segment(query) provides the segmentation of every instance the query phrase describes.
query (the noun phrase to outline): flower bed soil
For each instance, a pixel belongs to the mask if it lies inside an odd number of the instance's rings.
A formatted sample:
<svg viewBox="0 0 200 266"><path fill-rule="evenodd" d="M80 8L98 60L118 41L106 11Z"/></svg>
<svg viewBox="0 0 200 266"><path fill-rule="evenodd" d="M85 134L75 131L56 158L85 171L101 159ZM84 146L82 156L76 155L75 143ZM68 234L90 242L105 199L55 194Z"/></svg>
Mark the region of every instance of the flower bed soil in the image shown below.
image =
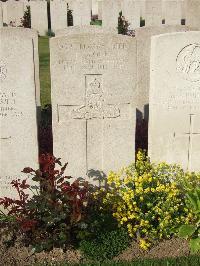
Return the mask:
<svg viewBox="0 0 200 266"><path fill-rule="evenodd" d="M16 242L15 246L7 248L1 241L0 246L0 266L22 266L33 265L36 263L49 263L49 265L53 265L57 262L74 263L80 263L84 261L83 257L79 251L70 248L65 252L60 249L55 249L50 252L43 252L34 254L31 248L23 247L20 242ZM133 242L131 246L121 254L117 257L113 259L116 261L132 261L136 259L153 258L166 258L187 256L190 254L188 242L185 240L174 238L170 240L163 241L153 247L148 251L142 251L136 242Z"/></svg>

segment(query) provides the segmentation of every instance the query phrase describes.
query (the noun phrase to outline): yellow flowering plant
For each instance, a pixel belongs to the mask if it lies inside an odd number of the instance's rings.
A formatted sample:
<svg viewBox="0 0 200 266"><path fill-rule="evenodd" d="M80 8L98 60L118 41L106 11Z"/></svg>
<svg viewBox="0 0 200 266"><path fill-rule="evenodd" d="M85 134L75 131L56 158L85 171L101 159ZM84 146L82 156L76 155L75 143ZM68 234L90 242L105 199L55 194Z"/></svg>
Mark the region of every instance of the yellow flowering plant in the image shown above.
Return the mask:
<svg viewBox="0 0 200 266"><path fill-rule="evenodd" d="M141 248L148 249L154 241L161 239L166 239L177 233L181 224L188 224L195 218L195 214L186 207L187 198L186 196L187 188L183 184L184 180L188 181L191 187L200 183L200 174L190 173L185 172L177 165L170 165L165 163L161 163L156 165L151 163L145 152L139 151L137 155L136 162L127 168L123 168L120 172L110 172L107 178L107 189L103 188L94 196L102 199L103 208L110 208L113 216L117 221L119 225L127 228L130 237L137 239Z"/></svg>

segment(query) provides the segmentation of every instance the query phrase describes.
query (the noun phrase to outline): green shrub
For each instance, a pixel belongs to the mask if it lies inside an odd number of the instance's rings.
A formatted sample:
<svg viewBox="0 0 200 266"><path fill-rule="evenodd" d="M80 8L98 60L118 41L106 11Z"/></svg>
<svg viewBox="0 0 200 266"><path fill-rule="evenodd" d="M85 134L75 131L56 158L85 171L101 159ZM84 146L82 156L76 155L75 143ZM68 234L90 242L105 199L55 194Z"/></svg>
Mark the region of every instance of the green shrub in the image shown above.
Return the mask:
<svg viewBox="0 0 200 266"><path fill-rule="evenodd" d="M183 238L190 239L190 244L191 252L193 253L197 253L200 249L200 205L200 189L198 188L196 188L191 191L190 190L187 194L188 200L189 198L188 208L192 208L192 209L196 215L196 221L195 221L191 224L187 225L187 224L181 226L179 230L179 236ZM191 186L189 184L187 187L191 188Z"/></svg>
<svg viewBox="0 0 200 266"><path fill-rule="evenodd" d="M90 240L85 240L81 241L80 245L80 249L84 254L86 257L95 261L103 261L111 259L119 254L130 245L130 239L128 234L126 230L122 228L120 228L113 231L100 233L97 237L96 239Z"/></svg>
<svg viewBox="0 0 200 266"><path fill-rule="evenodd" d="M69 5L67 2L67 26L73 26L73 10L69 9Z"/></svg>
<svg viewBox="0 0 200 266"><path fill-rule="evenodd" d="M30 6L27 6L27 8L25 12L24 11L24 15L22 19L21 18L21 23L22 27L27 28L31 28L31 17Z"/></svg>
<svg viewBox="0 0 200 266"><path fill-rule="evenodd" d="M118 34L127 35L128 33L128 29L129 25L128 20L127 22L125 18L122 14L122 10L119 14L118 21Z"/></svg>
<svg viewBox="0 0 200 266"><path fill-rule="evenodd" d="M187 188L183 184L183 180L188 180L191 186L195 186L200 183L200 174L190 173L185 173L178 165L170 165L165 163L161 163L157 165L151 163L144 153L140 152L137 155L136 163L129 167L122 169L119 173L111 172L107 177L108 188L102 188L96 196L102 198L102 205L111 210L113 216L121 226L125 226L131 237L138 240L141 248L146 249L150 247L151 243L160 239L165 239L169 238L173 235L178 233L178 229L182 223L188 224L197 217L193 210L187 207L187 196L186 198Z"/></svg>

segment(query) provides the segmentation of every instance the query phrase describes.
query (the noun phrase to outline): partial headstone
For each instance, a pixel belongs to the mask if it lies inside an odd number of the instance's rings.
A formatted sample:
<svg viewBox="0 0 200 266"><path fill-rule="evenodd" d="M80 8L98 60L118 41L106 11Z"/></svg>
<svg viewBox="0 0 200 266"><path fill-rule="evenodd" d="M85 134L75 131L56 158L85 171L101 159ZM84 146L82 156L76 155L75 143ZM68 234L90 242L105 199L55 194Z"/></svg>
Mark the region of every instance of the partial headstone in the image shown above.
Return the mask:
<svg viewBox="0 0 200 266"><path fill-rule="evenodd" d="M200 171L199 157L200 155L200 93L199 89L200 85L200 32L188 32L186 33L175 33L156 36L152 38L151 71L150 104L149 144L149 153L150 157L153 162L159 162L164 161L168 163L173 163L180 164L185 170L194 171Z"/></svg>
<svg viewBox="0 0 200 266"><path fill-rule="evenodd" d="M119 0L103 0L102 3L102 26L105 27L117 28L118 26L118 21L119 13L121 10L121 1Z"/></svg>
<svg viewBox="0 0 200 266"><path fill-rule="evenodd" d="M52 102L54 151L55 156L61 157L64 161L68 162L68 174L78 177L80 176L85 177L89 170L102 171L107 174L110 170L117 170L133 161L134 161L135 141L135 111L136 61L136 42L134 38L129 37L116 34L77 34L64 37L56 37L51 39L50 49L51 53Z"/></svg>
<svg viewBox="0 0 200 266"><path fill-rule="evenodd" d="M92 0L92 15L94 16L98 15L98 0Z"/></svg>
<svg viewBox="0 0 200 266"><path fill-rule="evenodd" d="M90 25L91 19L92 4L92 0L75 0L72 2L73 18L73 25L75 26Z"/></svg>
<svg viewBox="0 0 200 266"><path fill-rule="evenodd" d="M0 28L4 27L3 26L3 12L2 3L0 3Z"/></svg>
<svg viewBox="0 0 200 266"><path fill-rule="evenodd" d="M94 25L87 25L85 26L72 26L61 30L57 30L55 33L55 36L65 36L73 34L90 33L96 34L101 33L117 33L117 29L113 28L104 28L100 26Z"/></svg>
<svg viewBox="0 0 200 266"><path fill-rule="evenodd" d="M37 30L40 36L44 36L47 34L48 30L48 26L47 11L47 2L45 1L32 1L30 2L31 18L31 28Z"/></svg>
<svg viewBox="0 0 200 266"><path fill-rule="evenodd" d="M8 196L14 196L17 194L15 189L11 187L10 182L14 179L23 179L28 177L20 172L26 167L32 167L38 169L38 151L37 132L35 88L34 51L33 41L25 36L18 35L16 29L9 29L0 29L0 111L0 193L1 197Z"/></svg>
<svg viewBox="0 0 200 266"><path fill-rule="evenodd" d="M63 29L67 27L67 2L63 0L54 0L50 2L51 24L51 30L55 33L56 29L57 30Z"/></svg>
<svg viewBox="0 0 200 266"><path fill-rule="evenodd" d="M159 27L143 27L136 29L135 33L137 41L137 89L138 101L137 99L138 104L137 106L139 111L144 114L144 118L148 121L148 112L149 98L150 76L150 64L151 42L151 37L157 35L166 33L177 32L187 31L192 30L190 27L182 26L181 25L177 26L171 26L163 25Z"/></svg>
<svg viewBox="0 0 200 266"><path fill-rule="evenodd" d="M186 0L186 25L193 27L198 27L200 30L200 1L198 0Z"/></svg>
<svg viewBox="0 0 200 266"><path fill-rule="evenodd" d="M122 0L122 13L123 15L130 25L130 29L134 29L140 27L140 13L141 5L140 1L136 0Z"/></svg>
<svg viewBox="0 0 200 266"><path fill-rule="evenodd" d="M98 20L102 20L102 1L104 0L98 0Z"/></svg>
<svg viewBox="0 0 200 266"><path fill-rule="evenodd" d="M22 38L25 36L25 37L30 39L33 43L34 53L34 62L35 80L35 87L36 103L39 112L40 106L41 108L40 95L40 87L39 68L39 62L38 43L38 35L36 31L31 29L19 27L16 27L14 31L10 28L4 28L4 35L6 31L8 35L12 33Z"/></svg>
<svg viewBox="0 0 200 266"><path fill-rule="evenodd" d="M181 17L182 19L186 19L186 0L178 0L180 1L181 9Z"/></svg>
<svg viewBox="0 0 200 266"><path fill-rule="evenodd" d="M21 26L21 19L23 18L24 14L24 3L20 1L9 0L6 2L7 16L7 25L10 26L15 26L13 27Z"/></svg>
<svg viewBox="0 0 200 266"><path fill-rule="evenodd" d="M147 0L145 3L145 26L158 26L162 25L162 1L160 0Z"/></svg>
<svg viewBox="0 0 200 266"><path fill-rule="evenodd" d="M2 2L1 5L2 3L3 17L3 23L7 25L8 25L7 12L7 2Z"/></svg>
<svg viewBox="0 0 200 266"><path fill-rule="evenodd" d="M167 0L163 2L163 4L165 24L170 25L181 25L182 14L181 13L181 4L180 0Z"/></svg>
<svg viewBox="0 0 200 266"><path fill-rule="evenodd" d="M140 15L142 19L145 19L145 8L146 10L145 6L146 0L140 0Z"/></svg>

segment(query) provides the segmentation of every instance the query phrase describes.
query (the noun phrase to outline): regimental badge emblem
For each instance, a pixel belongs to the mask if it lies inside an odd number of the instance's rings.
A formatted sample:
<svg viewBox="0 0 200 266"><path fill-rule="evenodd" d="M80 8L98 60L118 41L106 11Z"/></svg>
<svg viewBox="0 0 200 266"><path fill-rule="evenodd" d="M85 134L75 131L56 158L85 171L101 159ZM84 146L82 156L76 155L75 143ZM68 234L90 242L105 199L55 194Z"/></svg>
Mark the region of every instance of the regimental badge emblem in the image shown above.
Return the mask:
<svg viewBox="0 0 200 266"><path fill-rule="evenodd" d="M177 65L176 68L178 73L185 79L192 82L196 82L200 80L200 44L191 44L189 45L184 47L179 53L176 60Z"/></svg>

